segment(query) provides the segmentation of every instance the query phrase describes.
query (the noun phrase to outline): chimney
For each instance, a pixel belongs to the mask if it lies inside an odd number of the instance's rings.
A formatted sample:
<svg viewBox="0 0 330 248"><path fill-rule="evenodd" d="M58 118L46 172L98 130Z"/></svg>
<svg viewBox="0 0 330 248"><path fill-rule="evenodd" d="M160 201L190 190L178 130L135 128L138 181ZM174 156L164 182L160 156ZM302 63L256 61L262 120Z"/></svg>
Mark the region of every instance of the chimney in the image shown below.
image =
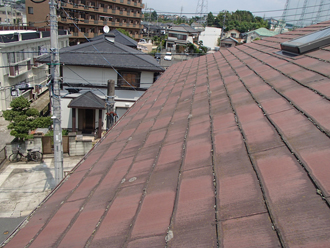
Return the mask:
<svg viewBox="0 0 330 248"><path fill-rule="evenodd" d="M105 33L104 36L105 34L105 39L113 43L115 42L115 35L111 33Z"/></svg>

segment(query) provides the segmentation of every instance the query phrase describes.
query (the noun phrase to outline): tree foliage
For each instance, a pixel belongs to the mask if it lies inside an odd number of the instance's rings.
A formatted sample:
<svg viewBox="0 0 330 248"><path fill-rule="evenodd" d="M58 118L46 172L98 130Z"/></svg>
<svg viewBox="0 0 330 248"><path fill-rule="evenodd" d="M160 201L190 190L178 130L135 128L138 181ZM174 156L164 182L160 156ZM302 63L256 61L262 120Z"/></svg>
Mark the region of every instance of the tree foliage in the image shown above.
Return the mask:
<svg viewBox="0 0 330 248"><path fill-rule="evenodd" d="M10 105L12 109L11 110L7 110L3 112L3 116L6 120L10 122L7 128L11 130L10 134L15 137L21 139L25 139L28 137L29 131L38 128L44 128L49 127L52 123L51 117L39 117L39 111L33 108L30 108L30 104L28 100L21 96L21 97L16 98L12 101Z"/></svg>
<svg viewBox="0 0 330 248"><path fill-rule="evenodd" d="M215 22L215 18L213 14L212 13L211 11L207 16L207 26L213 26Z"/></svg>
<svg viewBox="0 0 330 248"><path fill-rule="evenodd" d="M153 22L151 21L156 21L158 19L158 15L156 11L150 12L151 11L146 11L145 13L144 11L144 16L145 20L149 21Z"/></svg>
<svg viewBox="0 0 330 248"><path fill-rule="evenodd" d="M267 28L266 27L268 26L268 22L264 20L260 17L254 17L252 13L248 11L236 10L238 11L232 12L227 12L229 11L220 12L214 19L212 12L209 13L207 19L207 25L210 26L215 26L219 28L224 28L225 32L230 30L235 29L242 33L257 29L263 27Z"/></svg>
<svg viewBox="0 0 330 248"><path fill-rule="evenodd" d="M121 28L117 28L118 31L127 36L130 38L132 38L129 32L128 31Z"/></svg>

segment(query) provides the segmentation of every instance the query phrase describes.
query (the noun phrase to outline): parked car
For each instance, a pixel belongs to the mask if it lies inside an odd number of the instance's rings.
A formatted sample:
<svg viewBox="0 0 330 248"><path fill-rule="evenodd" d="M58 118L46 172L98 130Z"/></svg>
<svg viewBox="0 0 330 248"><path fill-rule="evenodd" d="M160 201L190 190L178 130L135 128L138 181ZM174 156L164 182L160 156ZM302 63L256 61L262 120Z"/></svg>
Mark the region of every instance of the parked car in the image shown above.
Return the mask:
<svg viewBox="0 0 330 248"><path fill-rule="evenodd" d="M170 52L166 52L165 57L164 55L164 60L166 60L171 61L172 59L172 53Z"/></svg>
<svg viewBox="0 0 330 248"><path fill-rule="evenodd" d="M160 59L161 58L161 54L159 53L155 53L154 59L155 58L156 59Z"/></svg>

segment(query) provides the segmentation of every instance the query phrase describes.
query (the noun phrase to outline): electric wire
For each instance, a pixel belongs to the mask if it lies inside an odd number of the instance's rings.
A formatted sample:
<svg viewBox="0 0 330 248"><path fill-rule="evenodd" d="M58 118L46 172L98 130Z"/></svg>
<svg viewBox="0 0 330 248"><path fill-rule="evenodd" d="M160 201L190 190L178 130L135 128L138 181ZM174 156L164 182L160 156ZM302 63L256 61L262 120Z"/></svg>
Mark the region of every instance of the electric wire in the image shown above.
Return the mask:
<svg viewBox="0 0 330 248"><path fill-rule="evenodd" d="M286 9L276 9L278 10L274 10L256 11L249 11L252 13L261 13L278 12L282 12ZM159 14L171 14L176 15L181 14L181 13L181 12L162 11L161 11L156 11L158 15ZM312 8L322 6L329 5L330 3L327 3L320 5L321 4L308 6L305 8ZM306 7L297 7L295 8L290 8L286 10L292 10L303 9ZM182 13L182 14L192 15L197 13L185 12L187 13ZM225 11L221 11L213 13L218 14L223 12ZM206 13L202 13L202 14L206 15L210 13L210 12ZM148 14L150 13L146 12L144 12ZM229 10L228 12L230 12ZM233 12L234 14L234 11Z"/></svg>

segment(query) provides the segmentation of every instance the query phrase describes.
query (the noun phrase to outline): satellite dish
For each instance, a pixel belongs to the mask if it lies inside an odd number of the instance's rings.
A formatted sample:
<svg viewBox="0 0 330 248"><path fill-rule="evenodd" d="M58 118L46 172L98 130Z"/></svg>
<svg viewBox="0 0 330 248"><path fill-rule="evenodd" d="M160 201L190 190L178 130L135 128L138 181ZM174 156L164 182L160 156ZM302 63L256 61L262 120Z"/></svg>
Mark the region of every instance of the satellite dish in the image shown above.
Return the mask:
<svg viewBox="0 0 330 248"><path fill-rule="evenodd" d="M103 27L103 29L104 33L108 33L110 30L110 29L107 25Z"/></svg>

